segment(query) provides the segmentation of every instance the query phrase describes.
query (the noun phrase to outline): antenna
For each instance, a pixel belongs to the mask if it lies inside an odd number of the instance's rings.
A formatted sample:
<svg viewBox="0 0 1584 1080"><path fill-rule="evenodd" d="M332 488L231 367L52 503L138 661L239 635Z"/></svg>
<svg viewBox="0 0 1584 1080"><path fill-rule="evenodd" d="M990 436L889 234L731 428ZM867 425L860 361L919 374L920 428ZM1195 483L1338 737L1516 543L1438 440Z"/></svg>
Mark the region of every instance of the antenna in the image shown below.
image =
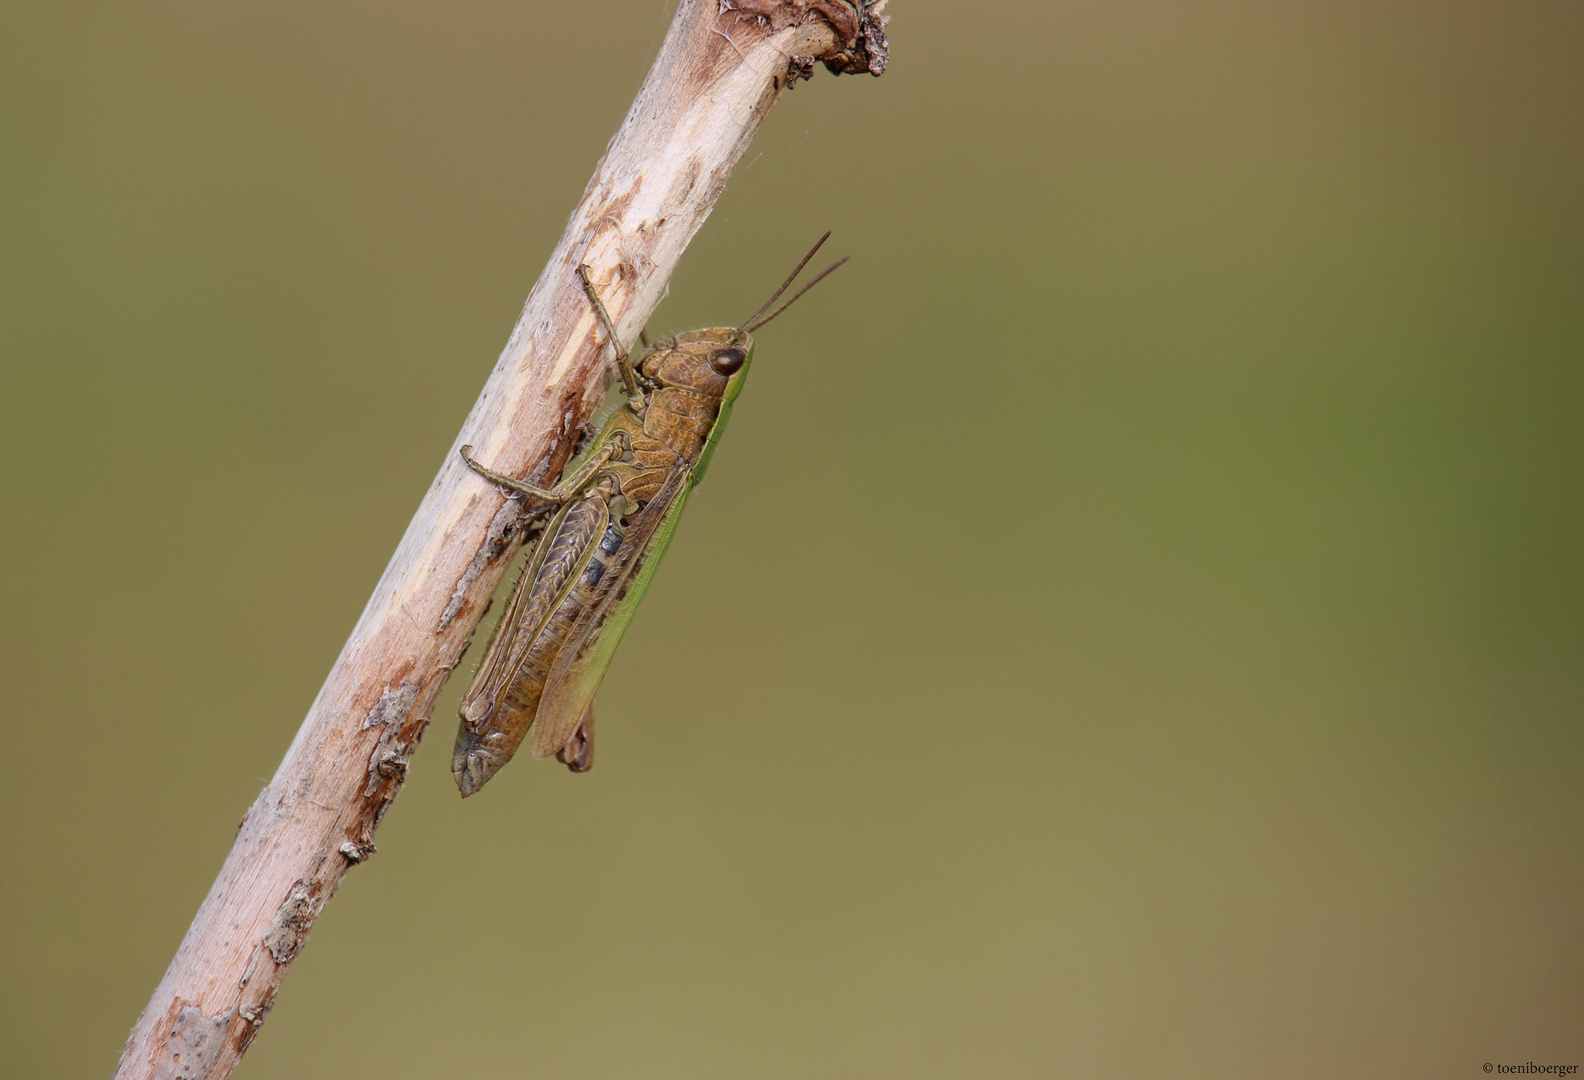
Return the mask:
<svg viewBox="0 0 1584 1080"><path fill-rule="evenodd" d="M755 313L738 328L740 332L751 332L769 322L783 312L812 287L846 262L849 257L844 257L821 272L801 288L790 298L769 314L761 317L792 284L831 234L828 230L803 258L785 281Z"/></svg>

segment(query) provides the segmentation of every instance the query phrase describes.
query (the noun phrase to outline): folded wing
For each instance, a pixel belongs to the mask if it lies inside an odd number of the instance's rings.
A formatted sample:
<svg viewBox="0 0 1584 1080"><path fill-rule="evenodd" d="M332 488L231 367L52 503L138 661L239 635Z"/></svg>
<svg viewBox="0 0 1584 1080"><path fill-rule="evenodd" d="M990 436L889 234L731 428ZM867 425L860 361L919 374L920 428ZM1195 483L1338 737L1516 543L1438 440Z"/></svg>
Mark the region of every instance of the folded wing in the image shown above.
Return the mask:
<svg viewBox="0 0 1584 1080"><path fill-rule="evenodd" d="M549 673L532 730L532 753L540 759L559 753L567 744L590 706L619 643L672 538L691 489L692 468L679 462L668 474L661 487L632 522L613 563L601 580L600 588L569 631Z"/></svg>

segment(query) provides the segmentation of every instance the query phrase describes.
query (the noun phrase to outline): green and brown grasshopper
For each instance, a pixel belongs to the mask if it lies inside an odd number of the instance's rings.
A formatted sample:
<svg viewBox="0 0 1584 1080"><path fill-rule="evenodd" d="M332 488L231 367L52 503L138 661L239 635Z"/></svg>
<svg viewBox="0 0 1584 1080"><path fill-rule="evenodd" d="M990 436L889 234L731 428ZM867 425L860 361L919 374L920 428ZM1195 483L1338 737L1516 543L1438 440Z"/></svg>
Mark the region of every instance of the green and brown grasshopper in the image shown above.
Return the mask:
<svg viewBox="0 0 1584 1080"><path fill-rule="evenodd" d="M459 710L462 719L451 768L464 798L478 790L511 758L531 729L534 758L556 756L575 773L592 767L594 698L621 637L673 537L691 490L702 480L748 372L753 350L752 332L775 317L846 260L829 266L773 312L765 313L793 283L829 235L828 231L760 310L739 327L692 330L652 344L634 365L583 266L577 272L607 341L613 345L626 402L609 417L585 455L557 485L546 489L490 470L473 459L469 445L460 454L472 469L507 489L539 500L556 512L541 531Z"/></svg>

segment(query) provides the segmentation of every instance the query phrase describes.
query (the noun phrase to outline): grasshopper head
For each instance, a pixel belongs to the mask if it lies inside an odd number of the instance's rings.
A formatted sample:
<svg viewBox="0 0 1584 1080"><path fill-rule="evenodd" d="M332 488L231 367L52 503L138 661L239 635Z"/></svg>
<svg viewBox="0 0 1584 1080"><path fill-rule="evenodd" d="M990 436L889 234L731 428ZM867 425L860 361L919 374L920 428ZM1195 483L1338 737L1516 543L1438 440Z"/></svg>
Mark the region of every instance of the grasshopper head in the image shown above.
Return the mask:
<svg viewBox="0 0 1584 1080"><path fill-rule="evenodd" d="M707 328L683 333L657 343L639 364L639 374L659 388L677 387L715 398L729 399L736 397L748 370L754 342L748 332L733 328Z"/></svg>
<svg viewBox="0 0 1584 1080"><path fill-rule="evenodd" d="M717 327L689 331L656 343L639 364L638 374L656 388L677 387L731 402L739 393L750 363L753 346L751 332L773 319L832 271L847 261L843 258L817 275L774 311L769 310L795 280L829 235L827 231L764 305L739 327Z"/></svg>

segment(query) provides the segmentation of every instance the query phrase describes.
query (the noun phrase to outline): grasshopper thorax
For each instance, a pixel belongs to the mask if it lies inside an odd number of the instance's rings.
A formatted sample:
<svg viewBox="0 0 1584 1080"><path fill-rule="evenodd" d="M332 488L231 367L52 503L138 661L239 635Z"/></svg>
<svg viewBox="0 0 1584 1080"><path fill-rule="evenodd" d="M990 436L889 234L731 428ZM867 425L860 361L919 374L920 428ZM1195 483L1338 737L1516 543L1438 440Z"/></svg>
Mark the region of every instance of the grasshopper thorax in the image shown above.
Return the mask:
<svg viewBox="0 0 1584 1080"><path fill-rule="evenodd" d="M638 375L656 389L679 388L713 398L727 398L734 383L739 385L746 372L753 347L752 335L743 330L728 327L692 330L655 343L639 364Z"/></svg>

